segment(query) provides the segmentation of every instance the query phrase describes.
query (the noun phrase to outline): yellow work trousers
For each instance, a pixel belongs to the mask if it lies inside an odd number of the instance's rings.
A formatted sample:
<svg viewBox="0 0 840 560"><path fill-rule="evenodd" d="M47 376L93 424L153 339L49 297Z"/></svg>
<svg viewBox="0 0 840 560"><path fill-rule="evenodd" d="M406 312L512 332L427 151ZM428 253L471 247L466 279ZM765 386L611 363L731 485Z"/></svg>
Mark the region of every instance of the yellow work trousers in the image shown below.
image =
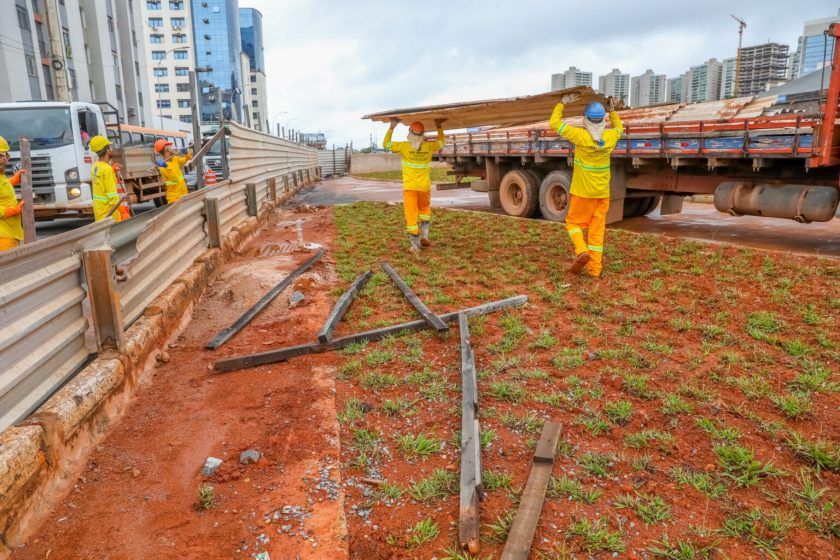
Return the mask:
<svg viewBox="0 0 840 560"><path fill-rule="evenodd" d="M431 195L430 191L422 191L404 190L404 211L406 223L406 229L409 234L414 235L419 235L419 227L418 222L426 222L430 221L431 207L430 209Z"/></svg>
<svg viewBox="0 0 840 560"><path fill-rule="evenodd" d="M575 256L588 250L591 258L587 266L587 273L595 277L600 276L602 269L602 261L604 245L606 218L610 200L606 198L587 198L571 195L570 208L566 219L565 226L574 246ZM584 236L584 228L588 228L588 241Z"/></svg>
<svg viewBox="0 0 840 560"><path fill-rule="evenodd" d="M16 248L20 246L20 241L16 239L10 238L6 238L0 237L0 252Z"/></svg>
<svg viewBox="0 0 840 560"><path fill-rule="evenodd" d="M168 204L172 204L174 203L188 194L188 190L185 181L179 181L178 184L174 185L167 186L166 191L166 199Z"/></svg>

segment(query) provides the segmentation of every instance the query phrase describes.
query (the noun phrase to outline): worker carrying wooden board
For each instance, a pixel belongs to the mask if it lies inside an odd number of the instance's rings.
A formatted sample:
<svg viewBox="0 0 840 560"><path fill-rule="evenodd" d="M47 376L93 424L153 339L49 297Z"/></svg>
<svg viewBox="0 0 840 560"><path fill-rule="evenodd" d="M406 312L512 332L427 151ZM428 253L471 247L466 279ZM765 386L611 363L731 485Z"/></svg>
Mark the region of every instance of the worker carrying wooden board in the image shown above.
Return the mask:
<svg viewBox="0 0 840 560"><path fill-rule="evenodd" d="M444 133L441 126L444 119L436 119L434 122L437 129L437 139L433 141L425 141L425 126L420 121L410 124L407 141L403 142L392 142L392 133L400 121L393 117L383 141L384 150L401 154L404 195L404 209L409 245L409 252L415 256L419 255L422 247L430 247L429 233L431 216L431 166L432 156L443 148L445 141Z"/></svg>
<svg viewBox="0 0 840 560"><path fill-rule="evenodd" d="M583 128L572 126L562 122L564 105L574 102L578 97L578 93L571 93L563 96L555 107L550 119L550 127L557 131L558 135L575 145L573 175L570 189L571 199L565 226L573 244L576 257L570 269L571 273L580 274L585 269L589 275L597 278L601 276L606 220L610 199L610 156L623 132L623 126L616 110L616 99L612 97L607 98L607 109L599 102L591 102L584 112ZM612 129L606 129L605 119L608 113ZM583 234L588 227L588 240Z"/></svg>

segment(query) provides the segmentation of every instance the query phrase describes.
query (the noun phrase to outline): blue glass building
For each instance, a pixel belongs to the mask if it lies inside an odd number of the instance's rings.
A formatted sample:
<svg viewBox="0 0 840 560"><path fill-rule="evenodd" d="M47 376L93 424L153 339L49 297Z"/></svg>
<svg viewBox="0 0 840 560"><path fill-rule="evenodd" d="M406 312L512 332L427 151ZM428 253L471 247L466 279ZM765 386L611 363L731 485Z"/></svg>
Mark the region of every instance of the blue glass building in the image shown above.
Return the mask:
<svg viewBox="0 0 840 560"><path fill-rule="evenodd" d="M192 4L194 36L196 53L196 66L201 67L212 67L212 72L202 72L197 74L198 81L200 118L202 122L217 122L218 118L217 92L215 88L220 88L225 118L239 122L243 121L242 101L243 75L240 54L242 50L241 44L238 0L194 0Z"/></svg>
<svg viewBox="0 0 840 560"><path fill-rule="evenodd" d="M239 13L242 50L250 59L251 71L265 73L263 38L262 15L259 11L253 8L240 8Z"/></svg>

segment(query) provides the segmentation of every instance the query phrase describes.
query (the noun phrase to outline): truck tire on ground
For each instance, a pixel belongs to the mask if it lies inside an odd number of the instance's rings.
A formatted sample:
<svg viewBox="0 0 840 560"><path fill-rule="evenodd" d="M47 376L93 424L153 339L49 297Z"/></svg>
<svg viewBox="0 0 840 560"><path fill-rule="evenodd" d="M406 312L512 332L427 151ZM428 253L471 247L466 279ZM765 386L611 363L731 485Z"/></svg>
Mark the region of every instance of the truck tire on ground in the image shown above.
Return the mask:
<svg viewBox="0 0 840 560"><path fill-rule="evenodd" d="M655 195L655 196L635 198L626 198L624 201L623 218L639 217L649 214L658 206L661 199L661 195Z"/></svg>
<svg viewBox="0 0 840 560"><path fill-rule="evenodd" d="M469 183L470 188L475 192L489 192L489 183L485 180L475 180Z"/></svg>
<svg viewBox="0 0 840 560"><path fill-rule="evenodd" d="M506 173L501 182L499 191L501 206L508 215L519 217L530 217L534 216L539 205L539 187L540 181L538 176L530 170L516 169Z"/></svg>
<svg viewBox="0 0 840 560"><path fill-rule="evenodd" d="M568 171L564 171L556 170L551 172L545 177L541 183L539 193L539 207L543 217L548 220L553 221L560 222L564 221L568 213L570 201L570 194L569 192L572 174Z"/></svg>

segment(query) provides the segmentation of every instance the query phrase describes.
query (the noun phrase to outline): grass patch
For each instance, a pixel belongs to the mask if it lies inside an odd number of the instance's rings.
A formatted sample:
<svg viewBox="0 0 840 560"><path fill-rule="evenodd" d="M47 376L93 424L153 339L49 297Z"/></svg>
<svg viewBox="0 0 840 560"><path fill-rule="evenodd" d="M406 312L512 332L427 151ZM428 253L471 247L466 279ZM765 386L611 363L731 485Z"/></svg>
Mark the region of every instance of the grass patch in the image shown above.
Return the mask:
<svg viewBox="0 0 840 560"><path fill-rule="evenodd" d="M423 433L421 433L416 436L409 434L403 435L396 438L400 452L408 459L414 459L420 457L427 457L441 450L443 443L442 441L429 436Z"/></svg>
<svg viewBox="0 0 840 560"><path fill-rule="evenodd" d="M571 524L566 534L568 538L576 538L580 539L580 546L587 552L598 552L602 551L613 552L623 552L625 549L625 545L622 539L622 533L619 531L610 531L608 521L602 517L592 522L585 518L577 521Z"/></svg>
<svg viewBox="0 0 840 560"><path fill-rule="evenodd" d="M198 487L196 499L193 507L198 511L206 511L211 509L215 505L216 501L214 487L208 484L202 484Z"/></svg>
<svg viewBox="0 0 840 560"><path fill-rule="evenodd" d="M417 523L411 530L407 543L410 548L416 548L425 544L435 539L440 533L439 527L431 518L427 518Z"/></svg>
<svg viewBox="0 0 840 560"><path fill-rule="evenodd" d="M422 479L411 486L409 490L411 497L420 502L427 502L454 494L457 490L457 483L455 474L443 469L435 469L429 477Z"/></svg>
<svg viewBox="0 0 840 560"><path fill-rule="evenodd" d="M562 498L567 497L577 501L591 504L598 500L603 493L597 489L587 490L582 483L566 476L558 478L553 476L549 481L547 492L548 497L555 498Z"/></svg>
<svg viewBox="0 0 840 560"><path fill-rule="evenodd" d="M625 494L617 496L612 505L620 509L625 508L632 509L647 526L671 519L670 507L664 501L660 496L654 495L640 494L634 495Z"/></svg>
<svg viewBox="0 0 840 560"><path fill-rule="evenodd" d="M358 398L352 397L345 404L344 408L337 416L338 421L342 424L350 424L363 417L366 411L365 407L361 401Z"/></svg>
<svg viewBox="0 0 840 560"><path fill-rule="evenodd" d="M622 400L620 401L612 401L605 403L603 410L605 415L614 423L620 425L625 425L630 421L633 411L632 402Z"/></svg>
<svg viewBox="0 0 840 560"><path fill-rule="evenodd" d="M526 390L519 385L510 381L496 381L490 384L489 393L493 398L506 402L513 403L519 403L525 398Z"/></svg>
<svg viewBox="0 0 840 560"><path fill-rule="evenodd" d="M762 466L760 461L756 460L754 450L732 443L714 445L713 450L718 459L718 463L723 470L723 475L733 480L738 486L747 487L756 485L764 478L771 476L779 476L784 473L775 469L770 461Z"/></svg>
<svg viewBox="0 0 840 560"><path fill-rule="evenodd" d="M691 486L708 497L715 499L720 498L726 495L727 491L726 485L720 482L714 480L710 474L705 472L692 470L680 467L674 467L670 472L671 476L678 484Z"/></svg>

